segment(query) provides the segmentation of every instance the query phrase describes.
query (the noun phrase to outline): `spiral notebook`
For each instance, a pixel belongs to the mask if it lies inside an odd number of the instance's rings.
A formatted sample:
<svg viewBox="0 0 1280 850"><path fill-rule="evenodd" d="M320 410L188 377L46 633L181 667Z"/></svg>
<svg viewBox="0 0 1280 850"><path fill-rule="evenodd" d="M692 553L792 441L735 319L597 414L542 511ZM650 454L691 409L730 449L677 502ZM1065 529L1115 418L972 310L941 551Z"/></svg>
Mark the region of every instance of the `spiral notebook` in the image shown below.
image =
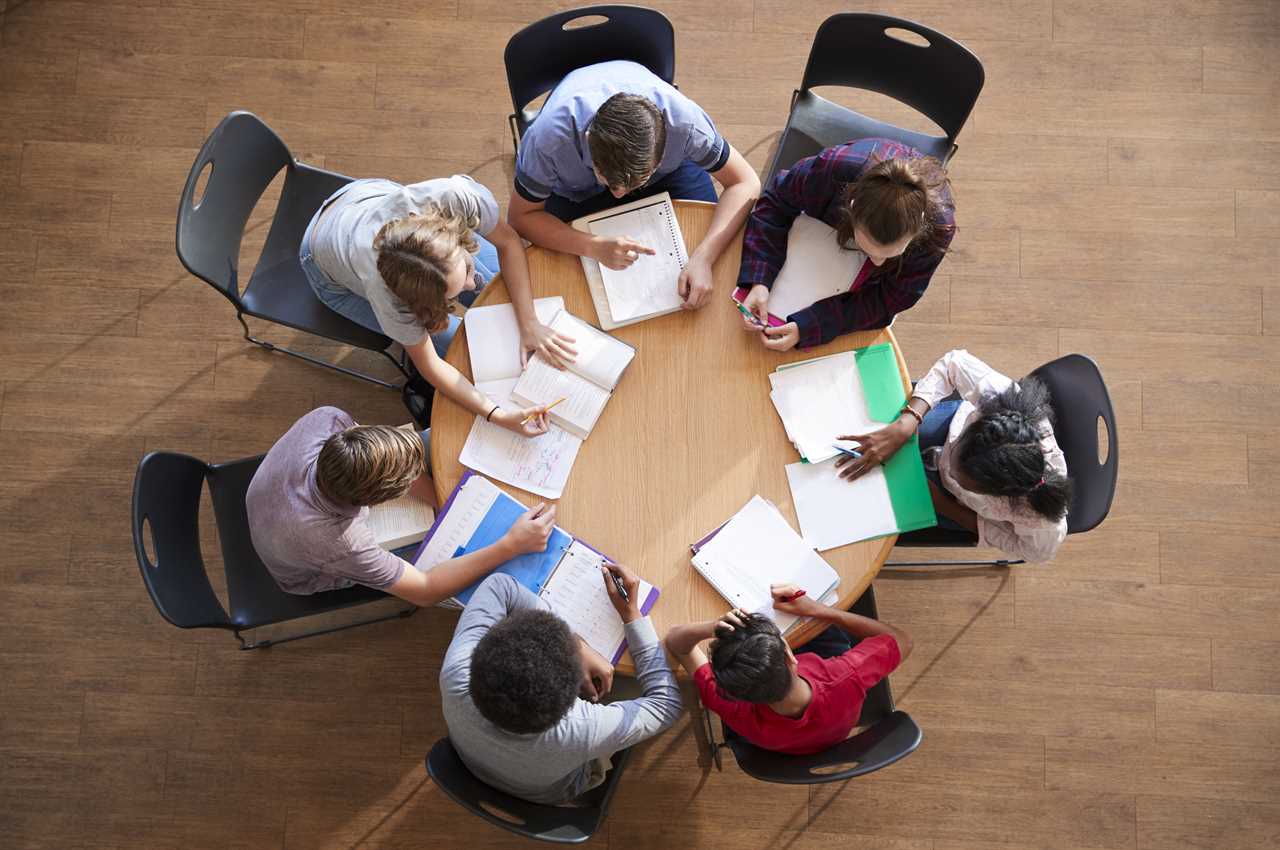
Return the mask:
<svg viewBox="0 0 1280 850"><path fill-rule="evenodd" d="M682 300L677 291L678 278L689 258L670 195L666 192L584 217L573 222L574 228L597 236L629 238L655 250L654 255L640 254L631 266L621 270L609 269L591 258L583 257L582 261L602 328L608 330L681 310Z"/></svg>

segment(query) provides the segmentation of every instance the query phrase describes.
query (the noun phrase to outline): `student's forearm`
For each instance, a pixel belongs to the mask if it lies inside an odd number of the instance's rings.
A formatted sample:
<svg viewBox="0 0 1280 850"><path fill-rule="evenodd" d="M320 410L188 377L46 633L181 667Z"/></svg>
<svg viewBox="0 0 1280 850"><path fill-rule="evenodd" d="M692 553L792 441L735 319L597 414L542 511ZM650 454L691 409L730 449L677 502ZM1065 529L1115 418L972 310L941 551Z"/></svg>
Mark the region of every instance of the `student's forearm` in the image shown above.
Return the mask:
<svg viewBox="0 0 1280 850"><path fill-rule="evenodd" d="M414 346L407 350L412 360L424 378L436 389L468 411L481 415L487 415L493 406L493 402L476 388L454 367L438 357L426 354L422 346ZM424 345L432 345L429 339Z"/></svg>
<svg viewBox="0 0 1280 850"><path fill-rule="evenodd" d="M904 631L886 623L850 612L823 605L810 616L837 625L848 634L859 639L885 634L891 635L898 644L901 657L905 658L910 653L912 644L910 636Z"/></svg>
<svg viewBox="0 0 1280 850"><path fill-rule="evenodd" d="M936 493L934 500L934 507L937 512L960 525L967 530L976 534L978 530L976 513L945 493Z"/></svg>
<svg viewBox="0 0 1280 850"><path fill-rule="evenodd" d="M714 630L717 620L689 623L672 627L667 633L665 640L666 647L674 655L678 657L689 654L699 643L714 636Z"/></svg>
<svg viewBox="0 0 1280 850"><path fill-rule="evenodd" d="M501 272L519 322L523 325L536 319L534 308L528 265L524 247L519 236L513 230L507 229L508 237L494 244L497 250Z"/></svg>
<svg viewBox="0 0 1280 850"><path fill-rule="evenodd" d="M522 237L537 245L554 250L580 256L589 255L592 242L591 235L577 230L544 210L536 210L510 216L510 224Z"/></svg>
<svg viewBox="0 0 1280 850"><path fill-rule="evenodd" d="M717 204L706 234L691 258L705 259L709 264L713 264L723 252L746 220L756 199L759 186L746 183L738 183L725 189Z"/></svg>
<svg viewBox="0 0 1280 850"><path fill-rule="evenodd" d="M406 600L421 606L433 605L451 597L485 577L498 566L514 557L516 553L505 538L478 550L441 563L425 573L422 587L412 595L416 598Z"/></svg>

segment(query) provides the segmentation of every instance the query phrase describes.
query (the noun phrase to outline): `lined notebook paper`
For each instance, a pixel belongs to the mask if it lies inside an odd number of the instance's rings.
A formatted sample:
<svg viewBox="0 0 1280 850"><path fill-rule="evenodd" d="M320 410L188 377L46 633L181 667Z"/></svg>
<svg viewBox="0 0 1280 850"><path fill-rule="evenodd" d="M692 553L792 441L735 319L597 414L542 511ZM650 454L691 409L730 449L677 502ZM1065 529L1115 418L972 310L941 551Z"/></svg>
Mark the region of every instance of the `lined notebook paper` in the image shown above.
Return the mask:
<svg viewBox="0 0 1280 850"><path fill-rule="evenodd" d="M366 521L373 534L378 546L389 551L420 541L426 534L434 522L435 512L430 504L406 493L398 498L370 507Z"/></svg>
<svg viewBox="0 0 1280 850"><path fill-rule="evenodd" d="M603 286L610 321L605 327L613 327L677 311L683 305L677 289L678 278L688 259L686 246L669 194L663 193L574 221L575 228L600 236L631 239L656 251L653 255L640 254L632 265L622 270L610 269L589 258L584 258L584 269L590 263L587 273L590 282L593 275L598 275Z"/></svg>

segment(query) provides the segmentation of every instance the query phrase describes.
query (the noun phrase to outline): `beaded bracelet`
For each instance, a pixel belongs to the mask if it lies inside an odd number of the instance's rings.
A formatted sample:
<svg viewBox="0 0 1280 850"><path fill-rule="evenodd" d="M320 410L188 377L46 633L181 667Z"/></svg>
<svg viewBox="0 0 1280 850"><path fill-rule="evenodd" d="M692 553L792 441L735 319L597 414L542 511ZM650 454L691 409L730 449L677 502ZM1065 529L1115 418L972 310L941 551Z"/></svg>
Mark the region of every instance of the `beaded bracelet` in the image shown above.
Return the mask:
<svg viewBox="0 0 1280 850"><path fill-rule="evenodd" d="M917 420L918 426L922 426L923 422L922 415L909 406L909 401L900 412L909 414Z"/></svg>

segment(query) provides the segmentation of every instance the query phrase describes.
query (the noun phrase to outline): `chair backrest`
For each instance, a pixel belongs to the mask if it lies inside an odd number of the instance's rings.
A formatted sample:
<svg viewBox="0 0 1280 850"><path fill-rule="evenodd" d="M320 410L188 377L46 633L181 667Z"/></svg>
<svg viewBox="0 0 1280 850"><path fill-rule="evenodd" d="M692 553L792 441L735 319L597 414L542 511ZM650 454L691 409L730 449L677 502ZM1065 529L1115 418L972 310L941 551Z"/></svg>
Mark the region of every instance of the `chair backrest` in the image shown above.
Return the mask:
<svg viewBox="0 0 1280 850"><path fill-rule="evenodd" d="M238 266L242 235L255 206L265 190L282 168L293 168L293 156L278 135L256 116L248 112L236 111L227 115L212 132L195 158L181 197L177 220L176 242L177 254L187 270L216 288L239 307L241 290ZM201 172L212 164L202 196L196 197Z"/></svg>
<svg viewBox="0 0 1280 850"><path fill-rule="evenodd" d="M861 711L858 724L865 727L879 722L895 711L895 706L891 690L890 679L886 675L867 692ZM879 620L873 585L868 585L868 587L849 609L853 613L874 620Z"/></svg>
<svg viewBox="0 0 1280 850"><path fill-rule="evenodd" d="M971 51L945 35L915 22L880 14L851 12L832 15L821 24L814 39L801 84L802 92L817 86L837 85L870 90L899 100L927 116L953 141L965 123L984 84L985 76L982 64ZM925 40L928 46L910 43L886 33L891 29L905 30Z"/></svg>
<svg viewBox="0 0 1280 850"><path fill-rule="evenodd" d="M554 843L575 844L588 840L602 824L608 807L630 755L630 749L613 754L613 765L602 785L582 796L580 806L555 806L532 803L497 790L476 778L462 761L448 737L438 740L427 755L426 764L430 778L455 802L487 821L510 832L532 839Z"/></svg>
<svg viewBox="0 0 1280 850"><path fill-rule="evenodd" d="M907 756L917 748L923 739L922 732L912 718L904 712L895 711L864 731L821 753L801 756L784 754L761 749L740 738L727 740L740 769L758 780L785 784L821 784L843 781L879 770Z"/></svg>
<svg viewBox="0 0 1280 850"><path fill-rule="evenodd" d="M1114 412L1107 388L1096 362L1083 354L1070 354L1040 366L1030 373L1045 383L1051 393L1051 405L1055 414L1054 435L1065 457L1074 488L1071 507L1067 519L1069 533L1085 532L1099 525L1108 513L1113 500L1118 476L1118 437ZM1100 461L1099 421L1105 429L1107 455L1105 461Z"/></svg>
<svg viewBox="0 0 1280 850"><path fill-rule="evenodd" d="M151 451L140 461L135 477L132 505L132 524L135 553L144 584L161 615L171 623L182 628L215 627L232 628L228 615L213 591L201 554L199 527L199 508L208 466L202 461L184 454ZM146 547L147 537L153 545L154 562Z"/></svg>
<svg viewBox="0 0 1280 850"><path fill-rule="evenodd" d="M526 109L531 102L551 90L570 72L581 67L612 60L630 60L643 65L666 82L673 83L675 54L673 26L661 12L639 6L601 5L579 8L551 15L520 30L509 41L503 55L518 129L521 136L537 113ZM567 29L569 22L592 16L604 17L606 21Z"/></svg>

